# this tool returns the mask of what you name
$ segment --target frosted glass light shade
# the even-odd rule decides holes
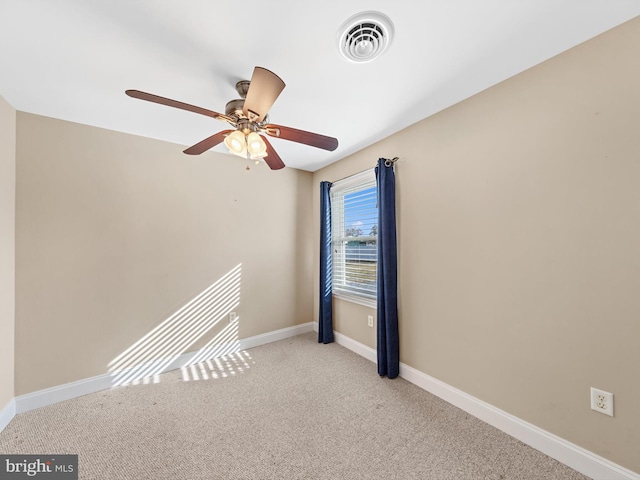
[[[244,134],[237,130],[226,136],[224,142],[230,152],[241,157],[246,158],[247,146]]]
[[[260,135],[255,132],[251,132],[247,137],[247,148],[250,155],[251,159],[262,158],[267,156],[266,145],[264,141]]]

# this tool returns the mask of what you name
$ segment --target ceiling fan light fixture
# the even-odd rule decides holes
[[[284,168],[285,164],[267,139],[267,135],[302,144],[333,151],[338,147],[338,139],[324,135],[268,123],[268,111],[286,85],[276,74],[262,67],[255,66],[251,81],[243,80],[236,84],[236,89],[242,98],[227,103],[224,115],[204,108],[137,90],[125,90],[127,96],[203,115],[229,123],[234,128],[220,131],[212,135],[184,150],[185,155],[198,155],[222,143],[226,145],[230,153],[248,159],[258,160],[263,159],[271,170],[278,170]]]
[[[393,25],[390,19],[385,15],[379,12],[371,11],[367,11],[355,15],[351,17],[342,25],[338,31],[338,47],[343,57],[350,62],[359,63],[366,63],[371,61],[383,54],[390,45],[394,31]]]
[[[237,130],[226,136],[224,142],[230,152],[241,157],[246,158],[247,150],[247,146],[244,134]]]

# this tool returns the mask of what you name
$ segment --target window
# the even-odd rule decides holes
[[[366,305],[376,307],[377,241],[377,195],[375,175],[373,169],[334,183],[331,188],[332,240],[333,273],[333,295]]]

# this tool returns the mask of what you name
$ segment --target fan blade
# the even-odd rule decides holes
[[[234,131],[235,130],[224,130],[213,135],[190,147],[184,151],[185,154],[194,155],[198,155],[204,152],[217,145],[223,141],[225,136]]]
[[[308,145],[323,149],[330,151],[334,151],[338,146],[338,139],[314,133],[274,124],[266,124],[263,129],[266,134],[270,136]]]
[[[213,111],[181,102],[137,90],[126,90],[126,94],[131,97],[181,109],[218,119],[227,120],[227,116]]]
[[[253,121],[261,122],[284,88],[285,84],[277,75],[270,71],[261,67],[256,66],[254,70],[243,108],[243,112],[246,117]]]
[[[277,170],[285,167],[285,165],[270,143],[267,138],[263,136],[263,139],[266,145],[267,152],[267,156],[263,158],[263,159],[272,170]]]

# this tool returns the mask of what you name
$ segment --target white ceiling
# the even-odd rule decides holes
[[[211,0],[0,0],[0,95],[18,110],[178,143],[181,150],[228,126],[224,123],[204,116],[126,97],[125,89],[137,89],[224,113],[225,103],[238,96],[233,85],[240,79],[250,79],[254,66],[262,66],[278,74],[288,84],[270,112],[270,122],[337,137],[340,145],[334,153],[274,138],[272,144],[288,166],[313,171],[352,153],[640,14],[639,0],[327,0],[320,2],[286,0],[227,2]],[[371,63],[355,64],[342,59],[337,46],[338,29],[351,15],[368,10],[381,11],[392,20],[396,32],[389,50]],[[223,144],[214,149],[224,153]]]

